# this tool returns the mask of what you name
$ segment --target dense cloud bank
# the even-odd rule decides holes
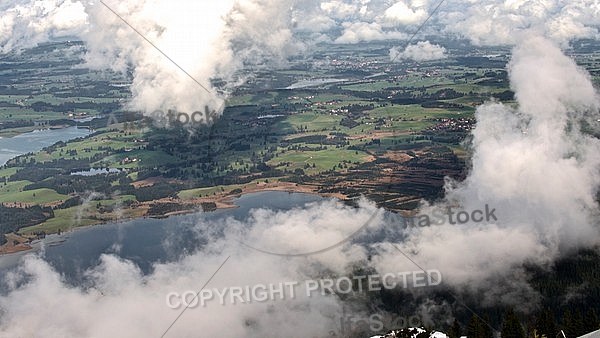
[[[397,1],[381,0],[280,0],[170,1],[140,0],[123,2],[107,0],[103,3],[97,1],[51,0],[9,0],[0,5],[0,51],[7,52],[17,50],[56,38],[73,36],[85,41],[87,65],[94,68],[133,72],[132,92],[134,96],[129,108],[149,112],[159,109],[165,111],[174,108],[190,114],[205,108],[220,109],[229,90],[246,79],[237,72],[249,64],[255,69],[283,64],[291,56],[306,55],[314,42],[352,43],[388,39],[404,40],[413,34],[440,2],[430,0]],[[420,33],[426,35],[465,37],[475,44],[513,44],[523,39],[524,32],[537,33],[563,45],[576,38],[597,38],[600,19],[600,5],[594,0],[478,1],[447,0]],[[419,61],[444,57],[443,47],[421,42],[404,51],[402,57]],[[189,77],[122,21],[115,12],[187,72]],[[228,85],[217,90],[212,85],[211,79],[224,79]]]

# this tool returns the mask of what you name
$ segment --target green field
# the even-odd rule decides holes
[[[22,203],[39,204],[43,204],[57,201],[66,200],[68,196],[59,194],[55,191],[50,189],[42,188],[44,189],[39,189],[17,192],[6,192],[2,189],[2,194],[0,194],[0,203]]]
[[[15,167],[10,167],[12,168],[8,168],[0,169],[0,178],[7,178],[16,173],[19,168]]]
[[[329,115],[309,112],[307,113],[296,114],[288,117],[281,122],[275,125],[273,129],[279,131],[296,131],[300,130],[300,126],[309,131],[320,131],[324,129],[330,130],[335,127],[339,128],[342,118],[341,116]]]
[[[313,151],[287,151],[267,163],[272,166],[276,166],[282,162],[291,162],[291,166],[283,166],[278,168],[283,169],[293,170],[297,169],[303,169],[308,174],[312,174],[333,169],[341,164],[345,161],[362,163],[369,157],[364,152],[348,150],[341,148],[336,149],[335,147],[331,146],[327,150]],[[316,166],[313,168],[313,164]]]
[[[79,218],[78,216],[81,211],[81,207],[75,207],[71,208],[54,210],[54,218],[52,218],[43,223],[34,226],[22,228],[19,232],[22,234],[30,234],[36,232],[44,231],[47,233],[56,233],[59,229],[62,231],[67,231],[75,227],[94,225],[100,223],[99,221],[85,218]]]
[[[266,179],[257,179],[245,184],[239,184],[218,186],[203,188],[197,188],[193,189],[183,190],[178,193],[178,198],[185,200],[206,197],[221,193],[228,193],[235,189],[242,189],[260,183],[264,183]],[[277,178],[272,178],[267,180],[270,182],[277,182],[280,180]]]
[[[0,185],[0,194],[1,192],[0,198],[4,197],[4,195],[12,194],[21,192],[25,186],[32,183],[33,182],[25,181],[10,181]],[[14,168],[9,168],[7,169],[3,169],[8,172]]]

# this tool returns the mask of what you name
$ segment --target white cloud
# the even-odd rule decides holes
[[[364,41],[386,40],[391,39],[399,39],[407,37],[402,33],[394,31],[385,31],[381,25],[376,23],[357,22],[355,23],[345,23],[342,25],[344,28],[342,35],[335,40],[335,43],[356,43]]]
[[[390,24],[407,25],[421,24],[425,20],[428,15],[425,8],[420,7],[415,8],[408,5],[403,2],[405,1],[400,1],[385,10],[384,15],[385,20]]]
[[[395,61],[403,59],[408,59],[413,60],[418,62],[423,61],[438,60],[446,58],[446,49],[438,45],[432,44],[428,41],[421,41],[413,45],[409,45],[404,51],[400,52],[398,47],[395,47],[390,50],[390,59]]]
[[[9,4],[6,9],[0,14],[0,52],[5,53],[14,49],[34,46],[41,42],[45,42],[52,36],[68,35],[80,33],[86,22],[87,15],[82,4],[76,1],[48,1],[26,1],[14,3],[12,7]]]

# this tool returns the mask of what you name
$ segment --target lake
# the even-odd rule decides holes
[[[91,169],[79,171],[71,172],[70,175],[77,176],[90,176],[103,175],[113,173],[119,173],[123,171],[125,169],[113,168],[91,168]]]
[[[292,84],[284,89],[294,89],[307,88],[317,86],[327,85],[336,83],[345,82],[349,80],[347,79],[334,79],[329,78],[325,79],[302,80]]]
[[[88,136],[89,130],[85,128],[69,127],[68,128],[58,129],[50,129],[38,130],[22,134],[9,138],[4,138],[0,137],[0,166],[4,165],[9,160],[23,154],[38,151],[59,141],[66,141],[80,137]]]
[[[192,214],[175,216],[163,219],[155,219],[147,218],[130,220],[125,222],[100,225],[48,237],[43,242],[44,259],[50,263],[55,269],[64,275],[68,282],[77,285],[84,282],[81,272],[97,265],[101,254],[110,253],[131,261],[138,265],[144,273],[151,273],[153,263],[177,261],[183,255],[204,245],[197,240],[198,236],[193,232],[194,225],[204,217],[214,219],[233,217],[238,220],[245,220],[252,209],[267,208],[274,210],[287,210],[314,202],[323,201],[325,198],[312,194],[267,191],[244,195],[234,201],[240,207],[233,209],[222,209],[207,213],[200,212]],[[14,268],[23,254],[0,256],[0,271],[6,271]],[[165,243],[177,243],[177,245],[165,245]]]

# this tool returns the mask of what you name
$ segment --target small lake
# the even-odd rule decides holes
[[[93,176],[105,174],[115,173],[119,173],[124,170],[116,168],[115,168],[92,168],[92,169],[81,171],[71,172],[70,175],[81,176]]]
[[[66,141],[80,137],[88,136],[89,130],[85,128],[69,127],[68,128],[58,129],[50,129],[38,130],[22,134],[9,138],[4,138],[0,137],[0,167],[11,159],[30,152],[38,151],[59,141]]]
[[[299,81],[285,88],[286,89],[296,89],[307,88],[317,86],[332,84],[336,83],[345,82],[349,80],[347,79],[314,79],[312,80],[305,80]]]

